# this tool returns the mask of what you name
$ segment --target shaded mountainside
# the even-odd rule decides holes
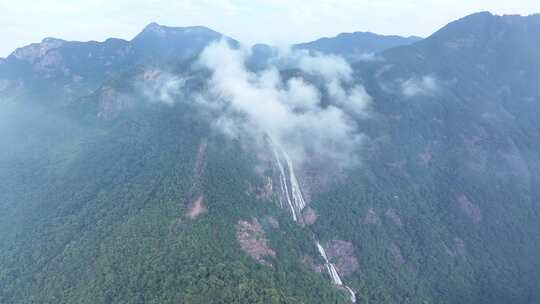
[[[0,195],[0,303],[350,303],[352,292],[359,303],[536,303],[540,297],[540,183],[540,125],[537,120],[540,76],[540,16],[499,16],[481,12],[454,22],[424,40],[387,38],[357,46],[346,41],[358,34],[338,36],[338,40],[323,40],[316,50],[348,56],[359,51],[379,52],[377,60],[356,62],[352,67],[352,83],[343,85],[350,96],[370,94],[369,115],[347,121],[363,134],[358,163],[342,168],[336,163],[320,161],[317,151],[300,163],[265,136],[255,140],[244,133],[233,137],[217,130],[223,123],[220,109],[201,106],[202,92],[210,88],[215,75],[193,64],[201,50],[223,36],[203,27],[171,28],[151,24],[131,42],[113,39],[100,43],[81,43],[50,39],[16,51],[0,65]],[[283,77],[287,84],[279,84],[280,96],[297,97],[285,90],[298,84],[296,76],[318,88],[324,107],[341,93],[303,70],[287,67],[284,71],[262,75],[260,84],[252,73],[246,82],[268,91],[269,78]],[[259,49],[266,59],[274,55],[261,45]],[[171,91],[170,83],[182,86],[181,92]],[[302,113],[307,105],[299,103],[295,111]],[[341,43],[354,46],[354,50],[345,49]],[[65,93],[76,84],[75,94]],[[246,91],[252,89],[230,82]]]
[[[346,228],[343,232],[355,237],[370,257],[388,255],[386,262],[400,265],[404,281],[413,276],[434,291],[433,298],[454,303],[529,303],[538,300],[539,272],[530,270],[539,268],[540,239],[537,233],[539,211],[537,186],[539,173],[538,126],[534,113],[538,113],[538,57],[531,51],[538,48],[539,17],[494,16],[488,13],[479,13],[452,23],[428,38],[413,45],[396,48],[383,53],[384,61],[370,65],[356,65],[358,73],[377,102],[373,104],[378,115],[371,137],[373,141],[370,170],[363,183],[349,183],[359,187],[343,187],[346,197],[356,201],[362,193],[381,192],[374,201],[370,196],[358,203],[357,215],[365,219],[374,235],[354,234]],[[349,216],[350,210],[345,214],[335,214],[336,218],[349,217],[346,225],[358,220]],[[382,262],[371,258],[364,266],[372,268]],[[373,277],[382,275],[379,267]],[[388,282],[396,276],[388,273]],[[407,286],[401,282],[395,288]],[[329,194],[326,199],[332,199],[334,194]]]

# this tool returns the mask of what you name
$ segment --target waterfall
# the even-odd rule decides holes
[[[316,240],[316,244],[320,254],[323,259],[324,259],[326,268],[334,284],[343,287],[349,292],[351,301],[352,303],[356,303],[356,293],[349,287],[343,284],[343,282],[337,271],[335,267],[329,260],[325,250],[318,240]]]
[[[319,242],[320,241],[316,241],[316,244],[318,249],[321,256],[324,260],[325,261],[325,265],[329,274],[331,277],[334,284],[339,286],[343,285],[343,283],[333,264],[329,262],[327,255],[324,248],[322,246]]]
[[[350,298],[352,303],[356,303],[357,300],[356,295],[356,294],[350,287],[346,286],[345,287],[349,293],[350,294]]]
[[[281,195],[279,199],[281,208],[285,208],[284,200],[291,212],[294,221],[297,222],[302,218],[301,212],[306,207],[306,203],[303,197],[298,180],[294,171],[293,164],[288,154],[280,147],[276,145],[268,138],[268,141],[272,149],[279,172],[280,189]],[[356,303],[356,294],[352,289],[344,284],[335,267],[329,260],[325,250],[316,237],[315,238],[315,242],[321,256],[325,262],[326,269],[333,283],[344,288],[349,292],[351,301],[352,303]],[[287,166],[283,166],[283,159]]]
[[[284,150],[277,147],[270,141],[276,161],[277,166],[280,172],[280,188],[281,192],[280,203],[283,209],[283,198],[284,196],[288,206],[291,211],[294,221],[298,223],[299,215],[306,206],[297,178],[295,174],[293,165],[288,154]],[[287,165],[286,170],[281,160],[285,160]]]
[[[291,161],[287,153],[283,151],[283,154],[288,165],[290,184],[291,182],[291,189],[293,201],[296,209],[302,211],[306,206],[306,204],[301,191],[300,188],[296,175],[295,175],[293,166]]]

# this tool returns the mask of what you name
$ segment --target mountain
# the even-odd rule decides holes
[[[302,43],[294,45],[294,48],[320,52],[328,54],[333,54],[342,56],[353,61],[372,59],[374,55],[383,51],[399,46],[412,44],[423,39],[415,36],[405,37],[390,35],[391,36],[380,35],[368,32],[355,32],[353,33],[343,33],[331,38],[323,38],[310,42]]]
[[[131,60],[132,52],[128,41],[116,39],[109,39],[104,42],[70,42],[53,38],[46,38],[41,42],[17,49],[8,57],[0,67],[0,77],[5,84],[4,89],[0,92],[5,98],[16,99],[39,100],[44,103],[63,103],[64,99],[71,100],[88,94],[97,88],[105,78],[127,66]]]
[[[184,28],[168,27],[152,23],[147,26],[144,30],[130,41],[112,38],[102,42],[92,41],[88,42],[66,41],[53,38],[46,38],[42,42],[29,45],[18,49],[8,56],[0,67],[0,78],[4,83],[4,89],[0,91],[4,98],[17,99],[40,100],[44,102],[64,104],[90,94],[100,86],[104,79],[117,77],[122,73],[134,66],[148,62],[186,61],[193,60],[211,42],[219,41],[223,38],[233,44],[237,42],[223,35],[205,27],[188,27]]]
[[[377,185],[382,189],[393,189],[397,199],[389,205],[403,213],[408,211],[415,223],[407,245],[400,245],[402,255],[415,259],[421,256],[431,256],[408,270],[410,276],[425,276],[425,285],[438,291],[439,301],[477,303],[527,303],[536,301],[539,273],[529,270],[538,267],[540,261],[536,258],[539,247],[537,231],[538,199],[535,183],[538,175],[537,125],[534,116],[538,111],[538,91],[535,84],[539,79],[540,66],[533,50],[538,49],[539,16],[496,16],[485,12],[465,17],[450,24],[423,41],[385,51],[382,62],[356,65],[356,70],[378,102],[374,104],[382,118],[377,128],[387,130],[371,137],[380,139],[375,151],[381,151],[369,162],[382,165],[372,173],[390,182],[385,186]],[[370,208],[381,208],[379,201]],[[403,247],[414,252],[404,253]],[[417,242],[416,249],[408,247]]]
[[[224,38],[231,40],[223,35],[208,28],[202,26],[188,27],[170,27],[159,25],[156,23],[151,23],[139,34],[131,41],[135,51],[139,56],[149,56],[163,59],[171,57],[183,59],[189,58],[198,54],[212,41],[218,41]]]
[[[351,303],[535,303],[540,297],[540,191],[540,126],[537,119],[540,75],[539,48],[540,16],[498,16],[483,12],[454,21],[426,39],[378,51],[377,60],[347,61],[328,56],[293,51],[276,59],[271,47],[258,45],[247,55],[232,42],[205,47],[222,36],[204,28],[171,28],[151,24],[132,41],[115,40],[81,43],[51,39],[17,50],[0,65],[0,263],[0,303]],[[82,76],[78,93],[66,98],[64,89],[74,74]],[[267,65],[257,65],[262,57]]]

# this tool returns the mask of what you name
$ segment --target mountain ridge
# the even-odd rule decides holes
[[[422,38],[415,36],[404,37],[395,35],[381,35],[370,32],[353,32],[351,33],[341,33],[334,37],[325,37],[309,42],[294,44],[293,48],[320,52],[324,53],[340,55],[350,60],[360,60],[365,59],[361,56],[376,54],[388,49],[404,45],[412,44],[422,40]]]
[[[149,61],[132,61],[137,51],[123,46],[129,41],[112,41],[102,50],[100,44],[76,44],[48,50],[32,64],[9,60],[10,69],[0,70],[0,211],[0,282],[0,302],[11,303],[247,303],[397,303],[486,304],[533,303],[540,298],[540,124],[538,120],[540,94],[539,23],[535,18],[498,17],[486,12],[459,19],[421,41],[380,51],[376,60],[347,61],[316,52],[300,51],[287,58],[292,64],[249,67],[251,58],[232,46],[218,45],[206,51],[194,69],[195,58],[170,57],[172,49],[201,49],[182,36],[178,44],[154,44],[151,40],[163,33],[153,24],[141,40],[157,48]],[[272,147],[268,129],[275,125],[267,104],[293,106],[282,121],[293,127],[281,140],[290,145]],[[357,162],[335,158],[344,155],[329,153],[346,147]],[[273,56],[271,46],[254,46],[262,59]],[[62,99],[74,83],[82,87],[73,100]],[[356,116],[358,98],[369,100],[367,106]],[[25,100],[10,99],[10,91],[28,95]],[[341,136],[337,127],[346,122],[345,132],[361,137]],[[328,73],[314,74],[317,67]],[[261,133],[259,119],[266,123]]]

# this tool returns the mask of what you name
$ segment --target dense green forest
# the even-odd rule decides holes
[[[540,303],[540,148],[539,101],[540,61],[536,55],[540,45],[538,16],[516,17],[479,13],[451,23],[427,39],[381,51],[381,60],[350,62],[354,82],[362,84],[372,100],[368,115],[350,122],[366,137],[355,151],[359,162],[339,170],[325,170],[336,166],[332,161],[318,167],[316,161],[297,164],[298,179],[309,205],[302,221],[294,222],[287,208],[280,208],[279,175],[269,149],[245,133],[232,138],[216,128],[216,112],[208,111],[184,95],[175,95],[173,104],[149,102],[148,93],[136,85],[138,78],[153,79],[152,68],[161,67],[176,81],[189,79],[185,88],[190,92],[205,90],[210,73],[195,67],[197,54],[209,43],[222,37],[202,27],[190,32],[152,24],[131,42],[111,40],[102,43],[67,43],[57,51],[66,58],[64,63],[83,76],[76,84],[60,70],[44,75],[32,72],[32,65],[13,57],[0,64],[0,78],[27,86],[7,86],[0,94],[0,303],[326,303],[351,303],[345,288],[333,285],[314,242],[319,239],[347,285],[356,292],[358,303],[449,303],[522,304]],[[285,80],[297,76],[310,83],[311,77],[289,67],[278,72]],[[80,55],[98,49],[104,62],[97,62]],[[254,67],[264,66],[271,51],[252,62]],[[165,38],[152,33],[163,29]],[[184,48],[196,39],[193,49]],[[174,54],[180,47],[182,56]]]

